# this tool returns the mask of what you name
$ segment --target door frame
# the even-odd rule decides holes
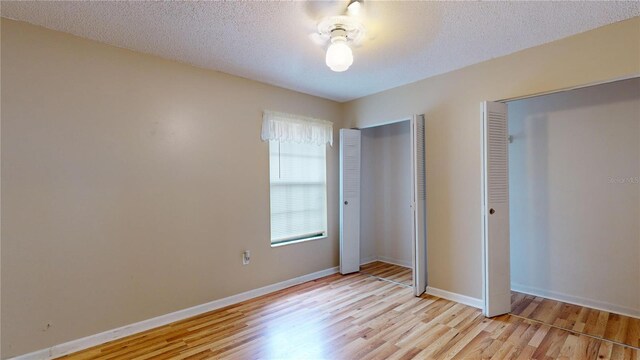
[[[413,127],[416,116],[425,115],[423,114],[416,114],[392,120],[379,122],[374,124],[370,124],[360,127],[355,127],[351,129],[361,130],[374,128],[382,126],[395,124],[403,122],[409,122],[410,126]],[[415,220],[411,222],[415,225],[412,227],[413,239],[411,248],[412,250],[412,280],[413,282],[412,287],[416,296],[418,296],[423,293],[418,294],[415,270],[416,272],[416,249],[417,245],[416,241],[419,241],[416,232]],[[413,151],[413,139],[410,139],[409,145],[411,149],[411,165],[412,167],[410,176],[413,185],[415,178],[415,157]],[[425,254],[424,275],[426,284],[425,291],[428,286],[428,279],[427,268],[428,260]],[[411,205],[413,209],[412,215],[415,219],[415,205],[413,200],[415,199],[413,194],[414,190],[414,186],[412,185],[412,201]],[[425,252],[428,244],[426,231],[422,240]],[[426,133],[425,135],[425,164],[426,162]],[[409,134],[412,134],[413,130],[412,128]],[[425,127],[426,125],[426,116],[425,118]],[[425,204],[425,213],[426,211],[426,202]],[[425,173],[426,171],[426,164],[425,166]]]
[[[482,298],[483,306],[482,310],[485,314],[487,309],[485,307],[487,295],[486,290],[486,285],[488,281],[486,270],[488,264],[486,263],[487,259],[485,252],[486,250],[486,245],[484,217],[484,203],[485,197],[484,190],[485,184],[483,148],[481,148],[480,155],[481,165],[480,171],[481,177],[481,193],[480,206],[481,228],[480,236],[481,246],[482,268]],[[630,79],[639,78],[640,74],[631,74],[631,75],[600,81],[545,91],[506,98],[493,100],[487,99],[486,101],[506,103],[508,107],[510,102],[558,93],[611,83]],[[483,130],[481,122],[480,135],[480,139],[481,147],[485,146]],[[481,104],[480,111],[480,118],[482,122],[483,112]]]

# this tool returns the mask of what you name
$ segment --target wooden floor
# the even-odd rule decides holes
[[[378,277],[409,286],[413,286],[412,273],[412,269],[379,261],[375,261],[361,266],[360,272],[366,274]]]
[[[411,288],[361,273],[345,276],[336,274],[195,317],[95,347],[66,357],[70,359],[334,359],[471,359],[479,358],[514,359],[640,359],[639,350],[510,315],[489,319],[483,317],[480,310],[431,296],[413,297]]]
[[[520,293],[512,292],[512,314],[573,331],[632,346],[636,348],[640,347],[640,319],[630,317],[548,299]]]

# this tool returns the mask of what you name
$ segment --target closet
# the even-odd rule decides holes
[[[340,134],[340,194],[341,198],[340,273],[345,274],[357,272],[414,288],[416,296],[422,294],[426,288],[426,206],[424,116],[417,115],[406,120],[360,129],[341,129]]]
[[[410,121],[403,121],[395,123],[368,128],[361,130],[361,202],[360,225],[360,260],[362,272],[411,286],[412,282],[412,181]]]
[[[589,321],[596,319],[601,333],[592,333],[606,338],[611,336],[624,344],[626,324],[631,321],[624,316],[640,318],[640,190],[640,77],[627,79],[499,102],[485,102],[482,107],[483,129],[483,193],[484,307],[485,315],[494,316],[509,313],[563,327],[564,314],[588,314]],[[568,321],[572,330],[591,331],[589,326],[583,328]],[[548,309],[563,309],[557,315]],[[617,324],[622,324],[618,335]]]

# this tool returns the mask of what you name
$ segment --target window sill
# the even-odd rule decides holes
[[[281,242],[280,243],[272,244],[271,245],[272,248],[278,247],[295,244],[310,241],[323,239],[327,239],[327,235],[321,235],[323,236],[319,236],[301,239],[294,240]]]

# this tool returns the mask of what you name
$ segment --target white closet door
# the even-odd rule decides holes
[[[503,103],[485,102],[482,104],[483,122],[483,201],[484,239],[484,312],[485,316],[491,317],[507,313],[511,311],[509,225],[508,152],[508,134],[507,105]]]
[[[419,296],[426,291],[427,282],[426,229],[426,169],[425,146],[425,120],[424,115],[415,115],[411,123],[412,153],[412,163],[413,201],[412,205],[413,211],[413,222],[414,264],[413,269],[414,291],[415,295]]]
[[[360,184],[361,162],[361,135],[360,130],[342,129],[340,131],[340,274],[346,274],[356,272],[360,270]]]

